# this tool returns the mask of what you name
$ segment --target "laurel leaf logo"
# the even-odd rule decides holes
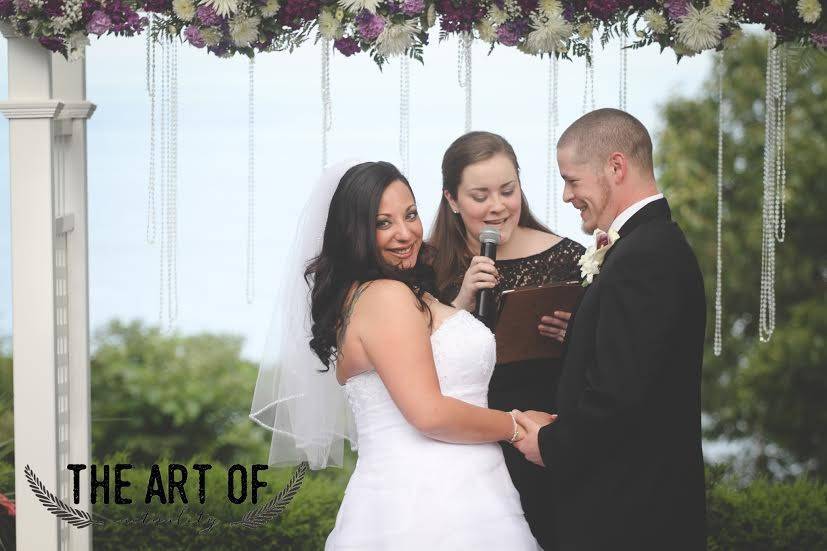
[[[86,512],[68,505],[48,490],[36,475],[28,463],[25,467],[25,475],[28,481],[30,487],[37,498],[50,512],[65,521],[78,528],[84,528],[91,525],[103,525],[104,521],[96,519],[93,516]]]
[[[295,496],[302,484],[306,473],[308,469],[308,462],[302,462],[296,469],[285,487],[272,499],[262,506],[253,509],[245,514],[240,520],[230,524],[241,525],[247,528],[258,528],[278,517]]]

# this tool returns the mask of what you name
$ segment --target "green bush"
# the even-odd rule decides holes
[[[820,482],[802,479],[792,483],[780,483],[759,479],[742,487],[724,476],[725,467],[713,467],[707,472],[708,544],[710,551],[746,551],[827,549],[827,487]],[[354,455],[349,455],[345,468],[308,473],[301,489],[280,518],[258,529],[246,529],[219,524],[209,532],[201,533],[191,527],[150,525],[136,526],[110,522],[94,531],[95,550],[122,549],[126,541],[132,549],[212,549],[241,550],[262,548],[296,550],[321,550],[334,521],[349,476],[353,469]],[[201,511],[225,522],[235,521],[252,508],[253,504],[233,505],[226,497],[226,466],[214,465],[207,477],[207,498],[204,506],[198,505],[196,483],[188,484],[189,518]],[[148,480],[149,469],[136,469],[130,471],[132,505],[96,504],[93,508],[94,513],[111,519],[133,518],[147,513],[174,519],[182,509],[181,503],[143,505],[143,484]],[[258,506],[275,496],[292,474],[291,469],[267,470],[261,478],[270,485],[259,494]],[[124,456],[106,459],[109,464],[126,460]],[[162,473],[166,473],[166,461],[159,461]],[[199,461],[193,459],[187,466]]]
[[[707,503],[708,551],[731,551],[806,550],[827,549],[827,487],[822,482],[803,478],[790,483],[778,483],[762,478],[751,481],[748,485],[742,486],[723,476],[724,467],[712,468],[707,471]]]
[[[127,324],[114,320],[95,334],[95,351],[91,358],[92,426],[92,456],[96,458],[120,451],[128,452],[131,463],[150,464],[161,454],[177,459],[197,453],[218,462],[260,462],[269,448],[269,434],[248,419],[258,367],[240,358],[242,339],[236,336],[208,334],[185,336],[162,334],[157,328],[145,326],[137,321]]]
[[[237,505],[227,499],[227,466],[215,464],[206,474],[206,497],[204,505],[198,504],[197,473],[190,467],[199,460],[184,463],[188,468],[190,477],[186,486],[189,504],[183,505],[175,493],[175,503],[160,504],[156,498],[150,505],[144,503],[145,486],[151,471],[146,466],[125,471],[124,477],[133,484],[124,492],[134,503],[127,505],[116,505],[112,494],[108,505],[102,503],[102,493],[92,508],[94,516],[108,520],[105,524],[94,528],[93,538],[95,550],[120,550],[127,547],[134,550],[181,549],[218,549],[230,551],[256,549],[314,550],[323,548],[326,537],[332,529],[348,478],[353,469],[354,457],[350,455],[344,469],[328,469],[322,472],[308,472],[299,491],[280,517],[259,528],[250,529],[228,525],[254,508],[262,505],[277,495],[294,472],[290,469],[270,469],[260,474],[259,479],[268,483],[267,487],[259,490],[257,505],[251,504],[249,495],[246,503]],[[207,532],[204,526],[176,525],[175,520],[181,515],[185,522],[194,520],[202,511],[205,518],[218,519],[218,523]],[[148,522],[143,525],[136,523],[127,523],[124,519],[141,519],[146,513],[150,521],[156,518],[171,519],[173,523],[161,524]],[[107,464],[125,462],[127,455],[121,454],[107,458]],[[168,461],[158,461],[165,480]]]

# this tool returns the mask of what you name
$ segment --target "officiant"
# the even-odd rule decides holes
[[[442,163],[443,195],[429,241],[437,251],[433,263],[442,300],[462,309],[474,311],[478,290],[491,289],[495,313],[502,291],[581,279],[577,261],[584,251],[583,246],[570,239],[556,235],[537,220],[531,212],[521,186],[517,157],[511,145],[501,136],[488,132],[474,131],[461,136],[451,144],[444,154]],[[489,407],[509,411],[513,409],[556,412],[555,396],[560,372],[560,359],[543,359],[497,364],[490,382],[488,395]],[[529,462],[513,446],[503,445],[503,453],[513,482],[519,492],[526,518],[538,542],[547,550],[553,548],[553,524],[547,498],[549,479],[545,470]],[[541,318],[536,331],[545,338],[563,342],[570,312],[549,312]],[[495,261],[480,255],[479,234],[485,226],[498,229],[500,237]]]

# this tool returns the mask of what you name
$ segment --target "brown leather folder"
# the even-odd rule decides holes
[[[561,356],[563,345],[556,340],[540,335],[538,328],[541,317],[551,315],[556,311],[574,312],[585,289],[579,282],[566,282],[504,291],[500,298],[499,311],[495,329],[497,363],[502,364],[531,359],[557,358]]]

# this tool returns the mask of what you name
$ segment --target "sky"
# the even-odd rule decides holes
[[[205,331],[240,335],[244,337],[243,355],[254,362],[261,356],[281,276],[280,267],[294,234],[298,214],[321,170],[320,48],[311,42],[291,53],[261,54],[255,62],[255,297],[250,305],[246,299],[247,166],[248,150],[248,59],[221,59],[184,45],[179,56],[178,317],[171,329],[185,335]],[[159,324],[159,245],[146,243],[149,164],[149,102],[146,90],[146,45],[144,37],[108,38],[93,41],[87,52],[87,99],[98,106],[88,125],[89,278],[90,322],[93,331],[112,319]],[[545,219],[549,62],[500,46],[489,55],[487,45],[476,43],[473,50],[473,129],[498,132],[511,142],[519,158],[523,188],[534,213]],[[440,43],[435,33],[424,53],[424,64],[411,62],[410,104],[410,178],[426,228],[430,227],[441,193],[440,162],[446,147],[465,130],[464,90],[457,81],[457,41],[450,39]],[[333,121],[328,144],[329,162],[353,157],[398,162],[400,74],[398,59],[379,70],[367,54],[347,58],[333,54],[330,69]],[[656,138],[661,125],[658,108],[672,97],[697,95],[714,62],[710,53],[677,61],[672,53],[653,46],[628,52],[628,111],[640,119]],[[8,120],[0,120],[0,337],[12,332]],[[584,112],[585,61],[562,61],[559,75],[559,132]],[[611,42],[595,56],[595,107],[618,107],[619,43]],[[561,201],[561,182],[551,197],[559,212],[557,232],[586,244],[591,239],[580,231],[578,211]],[[0,42],[0,99],[7,99],[7,41]]]

